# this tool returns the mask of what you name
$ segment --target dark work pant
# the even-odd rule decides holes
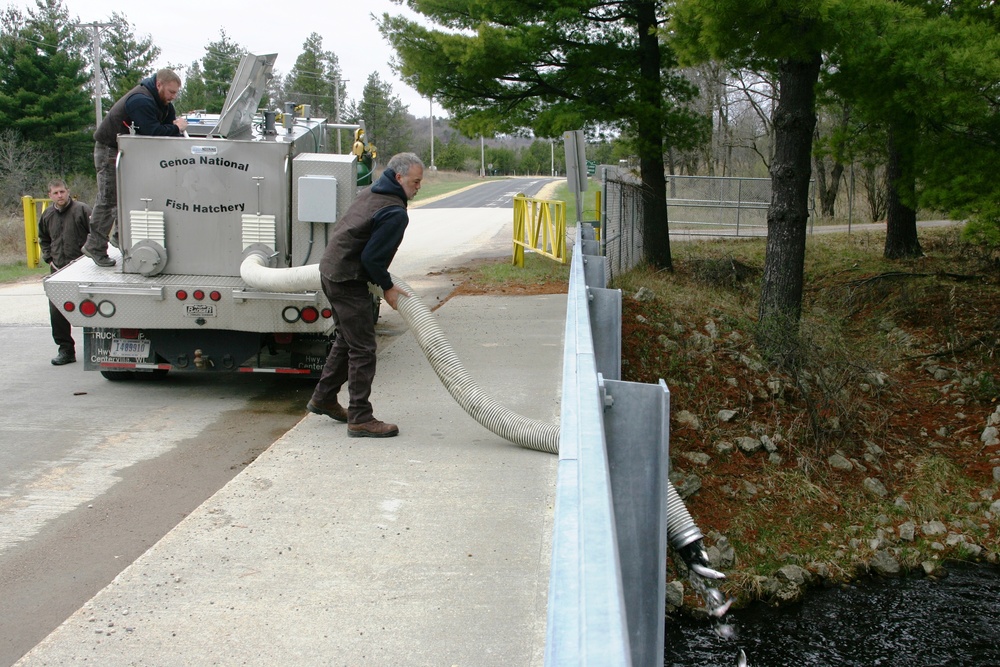
[[[91,216],[90,232],[84,247],[92,254],[99,257],[107,255],[108,242],[117,217],[117,193],[116,172],[117,148],[112,148],[99,143],[95,143],[94,162],[97,175],[98,195]]]
[[[71,355],[75,355],[75,344],[72,335],[72,328],[70,323],[56,305],[49,301],[49,310],[52,336],[60,351]],[[55,272],[55,267],[50,267],[50,274]]]
[[[373,409],[369,399],[376,370],[376,339],[371,297],[366,281],[331,282],[323,276],[322,288],[331,305],[337,325],[337,334],[312,397],[313,402],[324,402],[334,400],[345,381],[348,388],[349,402],[347,406],[348,422],[354,424],[363,423],[373,419]]]

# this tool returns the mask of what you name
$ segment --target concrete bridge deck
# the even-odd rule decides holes
[[[379,325],[389,338],[381,351],[373,398],[377,418],[400,424],[400,436],[386,440],[348,438],[345,425],[310,414],[18,662],[17,666],[88,664],[109,667],[120,665],[431,665],[438,666],[539,665],[543,662],[557,456],[519,448],[497,437],[467,416],[442,386],[397,312],[390,312]],[[523,297],[456,297],[437,310],[441,327],[473,378],[503,405],[527,417],[558,423],[566,295]]]

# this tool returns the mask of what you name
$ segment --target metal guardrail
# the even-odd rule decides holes
[[[666,494],[669,442],[669,393],[665,384],[651,385],[620,381],[622,292],[606,289],[606,266],[592,225],[579,225],[573,250],[567,308],[562,393],[560,445],[548,605],[545,665],[552,667],[662,665],[664,652],[666,533]]]

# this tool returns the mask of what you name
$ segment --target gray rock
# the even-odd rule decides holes
[[[699,452],[685,452],[680,455],[693,463],[704,466],[708,464],[711,459],[709,455]]]
[[[811,578],[811,574],[806,569],[796,565],[785,565],[780,568],[776,574],[776,578],[782,581],[795,584],[801,586],[808,584]]]
[[[876,552],[870,564],[871,569],[880,576],[885,577],[895,577],[899,575],[901,570],[899,562],[896,559],[888,550],[883,549]]]
[[[679,426],[685,427],[689,427],[695,430],[700,430],[701,426],[700,421],[696,415],[686,410],[682,410],[674,414],[675,418]]]
[[[869,477],[863,481],[863,486],[866,491],[881,498],[887,497],[888,492],[884,485],[877,479]]]
[[[941,521],[931,521],[923,524],[921,531],[924,535],[929,537],[932,536],[944,535],[948,532],[946,527]]]
[[[777,451],[777,446],[768,435],[764,435],[759,438],[765,450],[770,453],[773,453]]]
[[[773,465],[777,466],[782,464],[783,458],[779,454],[775,453],[768,454],[768,462]]]
[[[637,301],[642,302],[655,300],[656,296],[655,292],[645,287],[640,287],[633,297]]]
[[[714,320],[709,319],[706,323],[704,328],[708,334],[713,340],[719,338],[718,328]]]
[[[848,471],[853,470],[854,466],[847,458],[840,454],[833,454],[828,459],[828,463],[833,469]]]
[[[657,337],[657,340],[661,347],[668,352],[675,352],[681,348],[678,343],[674,341],[664,334],[662,334]]]
[[[717,417],[718,421],[725,423],[731,422],[737,417],[739,413],[737,410],[724,409],[717,412]]]
[[[640,314],[641,315],[636,315],[636,321],[643,324],[648,323],[648,319],[642,315]]]
[[[996,426],[1000,425],[1000,407],[997,407],[995,411],[988,417],[987,422],[987,426]]]
[[[704,352],[711,352],[715,349],[715,344],[712,338],[699,332],[693,332],[688,340],[691,346],[695,349]]]
[[[915,525],[911,522],[908,521],[900,525],[898,529],[899,538],[905,541],[912,542],[915,537]]]
[[[741,436],[736,439],[737,446],[743,451],[747,453],[753,453],[761,449],[763,445],[759,439],[745,436]]]
[[[715,448],[718,453],[725,454],[730,453],[736,449],[734,444],[728,441],[720,441],[715,444]]]
[[[666,606],[677,609],[683,606],[684,590],[684,586],[682,582],[678,580],[672,580],[666,583],[665,598]]]
[[[1000,443],[1000,430],[995,426],[988,426],[983,432],[980,438],[984,444],[984,446],[994,446]]]
[[[686,499],[701,489],[702,483],[700,477],[693,475],[681,475],[679,479],[675,481],[673,473],[670,477],[678,494],[682,499]]]
[[[969,556],[973,558],[980,558],[983,552],[983,548],[979,545],[974,543],[966,542],[961,547],[964,552]]]

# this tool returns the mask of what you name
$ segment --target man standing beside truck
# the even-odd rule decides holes
[[[395,310],[399,296],[411,296],[393,284],[388,269],[402,240],[408,221],[407,202],[415,197],[421,186],[424,166],[420,158],[412,153],[401,153],[392,157],[383,173],[373,186],[362,191],[333,228],[329,242],[320,263],[321,282],[324,293],[331,304],[337,326],[337,333],[320,378],[307,407],[310,412],[328,416],[339,422],[347,422],[349,437],[391,437],[398,434],[398,426],[375,419],[369,398],[376,369],[376,334],[368,283],[373,283],[382,288],[386,302]],[[337,400],[337,393],[346,382],[350,401],[346,410]]]
[[[92,216],[91,231],[82,252],[99,266],[106,267],[115,266],[115,260],[109,257],[107,250],[110,235],[117,218],[116,164],[118,151],[118,136],[134,130],[137,134],[151,136],[180,136],[188,126],[187,119],[177,118],[172,102],[178,95],[181,85],[180,77],[171,69],[160,69],[154,76],[144,79],[115,103],[94,133],[95,142],[94,161],[97,173],[98,193]]]
[[[41,215],[38,226],[38,237],[43,259],[50,267],[50,272],[54,273],[82,255],[82,247],[87,239],[90,227],[91,209],[86,204],[73,200],[64,181],[55,179],[48,183],[48,196],[52,203]],[[59,366],[76,362],[75,347],[70,323],[55,304],[49,301],[50,320],[53,339],[58,347],[58,355],[50,360],[53,365]]]

